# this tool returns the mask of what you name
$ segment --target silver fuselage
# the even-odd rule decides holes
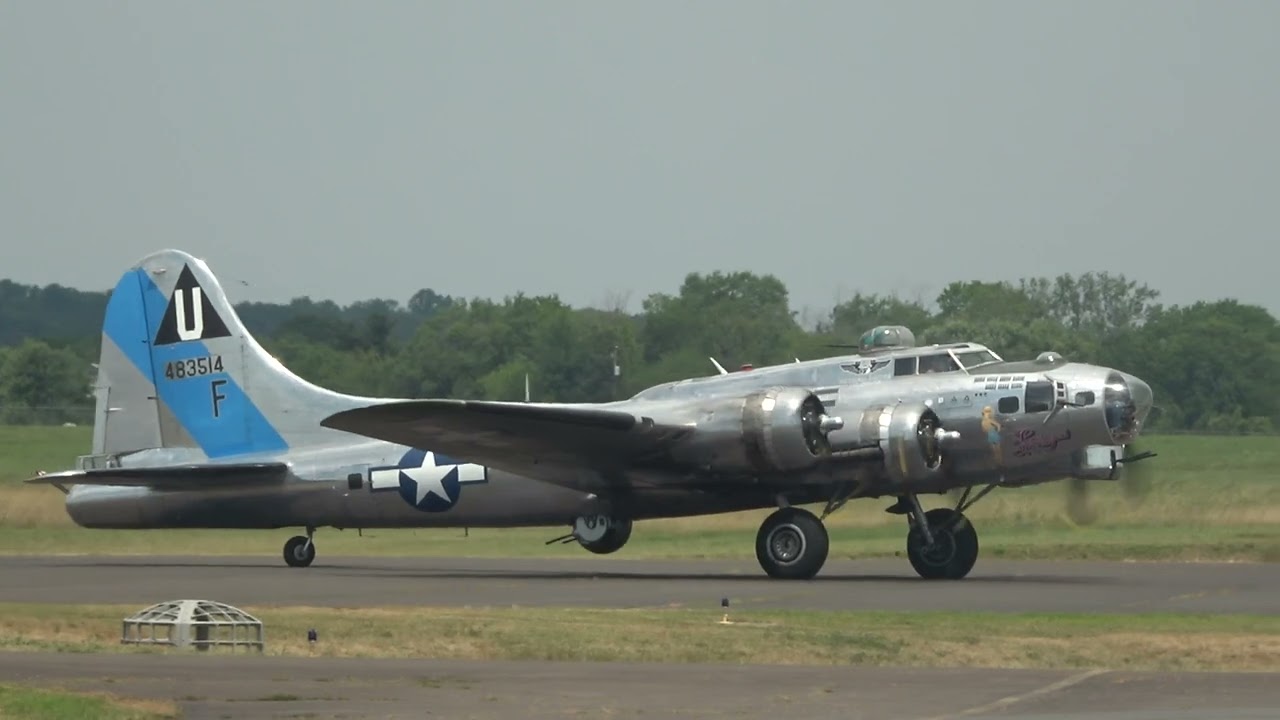
[[[958,431],[961,438],[948,448],[947,471],[927,486],[904,488],[867,461],[832,462],[785,478],[759,478],[723,486],[688,487],[687,474],[638,469],[626,501],[611,500],[634,519],[696,515],[774,506],[781,492],[794,504],[826,500],[837,482],[856,476],[865,484],[861,495],[873,497],[904,492],[942,492],[954,487],[991,483],[1016,486],[1063,478],[1105,476],[1108,471],[1096,450],[1130,441],[1138,428],[1108,419],[1105,400],[1117,391],[1139,396],[1143,418],[1150,405],[1150,390],[1140,380],[1107,368],[1066,362],[1001,362],[934,374],[894,374],[894,359],[939,351],[935,348],[914,349],[796,363],[657,386],[625,401],[605,404],[637,413],[686,414],[695,425],[704,401],[765,387],[782,385],[804,387],[817,393],[830,413],[845,417],[847,425],[829,435],[835,454],[859,447],[853,417],[874,403],[922,402],[933,408],[948,429]],[[285,482],[209,490],[162,490],[133,487],[74,486],[67,496],[67,511],[78,525],[99,528],[270,528],[302,526],[352,528],[427,527],[501,527],[562,525],[601,507],[595,495],[489,468],[486,481],[464,486],[452,506],[440,512],[425,512],[393,490],[373,488],[373,470],[394,465],[410,448],[390,443],[353,439],[337,434],[327,444],[259,455],[223,458],[228,461],[280,460],[290,466]],[[182,460],[181,450],[168,449],[127,455],[115,461],[124,466],[171,465]],[[1054,398],[1071,400],[1081,406],[1040,407],[1043,382],[1052,385]],[[1000,427],[995,433],[982,409],[990,407]]]

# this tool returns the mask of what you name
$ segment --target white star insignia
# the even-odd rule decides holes
[[[415,504],[421,504],[429,494],[433,494],[449,503],[453,501],[443,486],[442,481],[450,472],[454,470],[456,466],[435,466],[433,453],[428,452],[424,457],[423,465],[417,468],[401,469],[400,474],[414,482],[416,487],[416,497]]]
[[[438,465],[434,452],[426,452],[420,465],[415,467],[392,467],[376,469],[370,473],[371,487],[375,490],[400,488],[406,479],[414,482],[414,504],[420,506],[429,495],[434,495],[449,504],[456,502],[456,497],[451,497],[443,485],[443,480],[452,473],[456,473],[456,479],[459,484],[479,483],[488,480],[484,466],[472,463]]]

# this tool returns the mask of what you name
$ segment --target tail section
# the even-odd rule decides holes
[[[370,402],[364,398],[343,395],[313,385],[294,375],[263,349],[245,329],[217,280],[204,262],[177,250],[166,250],[147,256],[122,276],[110,296],[105,318],[98,374],[94,453],[119,453],[151,448],[191,448],[211,459],[250,454],[273,454],[295,446],[323,444],[341,436],[318,425],[329,414]]]

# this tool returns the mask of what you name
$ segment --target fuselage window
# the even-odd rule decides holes
[[[894,376],[916,375],[917,357],[907,357],[905,358],[899,358],[895,361],[894,372]]]
[[[1074,402],[1079,405],[1084,406],[1092,405],[1095,401],[1095,394],[1091,391],[1082,391],[1077,393],[1076,393]]]
[[[1026,413],[1049,412],[1055,403],[1055,392],[1053,383],[1045,381],[1027,382],[1025,397],[1026,397]]]
[[[1020,403],[1018,397],[1003,397],[998,402],[998,411],[1003,414],[1013,414],[1018,412]]]

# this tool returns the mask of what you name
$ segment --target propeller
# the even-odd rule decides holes
[[[939,433],[942,428],[938,416],[932,412],[927,412],[918,421],[916,429],[916,440],[923,456],[929,467],[936,467],[941,460],[941,444],[942,438]]]
[[[827,415],[823,403],[814,395],[810,395],[803,402],[800,409],[800,419],[801,429],[807,446],[810,452],[817,456],[824,456],[829,455],[831,450],[828,434],[843,427],[843,422],[841,418]]]
[[[1066,514],[1076,525],[1090,525],[1097,521],[1098,514],[1089,499],[1089,480],[1077,477],[1070,477],[1067,482]]]
[[[1141,462],[1157,454],[1146,449],[1143,441],[1139,440],[1124,446],[1115,459],[1115,477],[1124,498],[1132,509],[1141,506],[1153,487],[1153,466]],[[1096,522],[1099,514],[1090,497],[1091,484],[1099,481],[1073,477],[1068,479],[1067,486],[1066,513],[1073,522],[1080,525],[1088,525]]]
[[[1139,461],[1157,455],[1145,448],[1145,442],[1137,441],[1124,447],[1123,462],[1118,469],[1120,486],[1124,495],[1131,507],[1138,507],[1145,501],[1153,486],[1153,477],[1154,465]]]

